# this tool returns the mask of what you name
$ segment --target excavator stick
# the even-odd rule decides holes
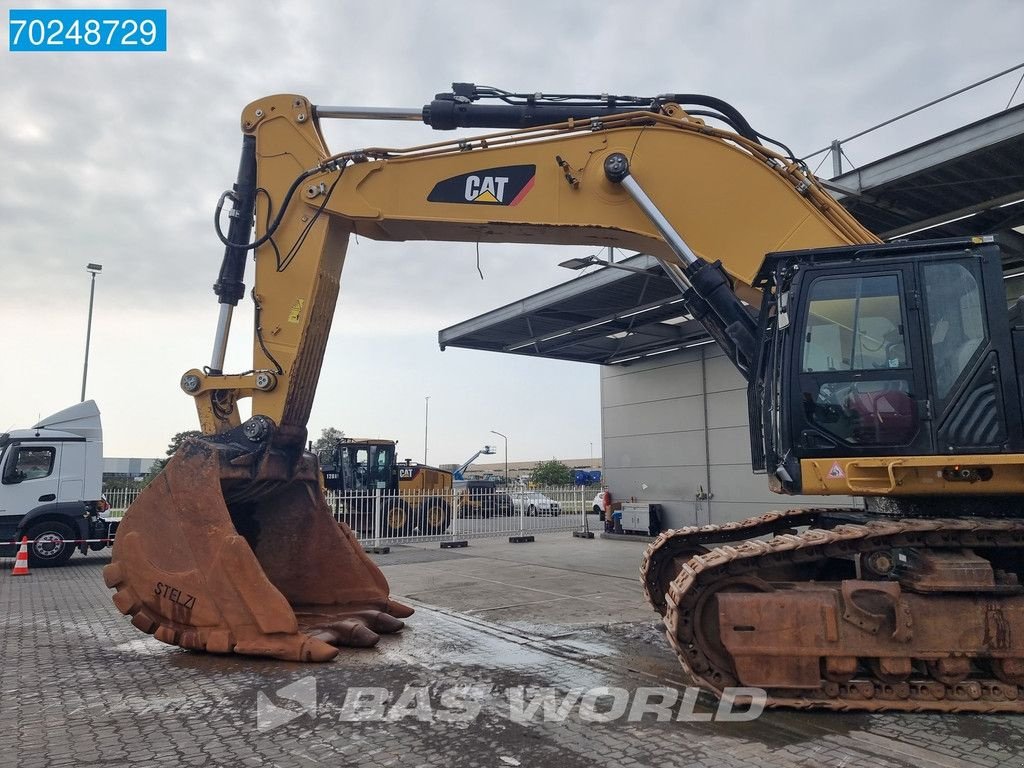
[[[256,417],[228,433],[187,440],[162,471],[129,508],[119,528],[111,563],[103,570],[106,586],[116,589],[115,605],[136,627],[163,642],[188,649],[272,657],[292,661],[328,661],[337,655],[339,646],[367,647],[375,644],[382,634],[397,632],[413,610],[390,599],[387,581],[346,525],[336,522],[321,492],[314,456],[274,445],[282,432],[266,417]],[[281,440],[281,445],[302,445],[301,440]]]

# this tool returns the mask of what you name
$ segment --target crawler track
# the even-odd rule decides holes
[[[668,638],[685,671],[705,687],[719,694],[727,687],[741,685],[725,647],[709,641],[702,631],[702,598],[729,583],[736,584],[796,580],[793,575],[828,560],[852,560],[868,552],[890,549],[980,548],[987,552],[1024,552],[1024,522],[980,518],[958,519],[897,519],[876,517],[859,510],[812,509],[777,512],[725,525],[669,531],[661,535],[644,556],[640,571],[649,603],[663,615]],[[972,658],[971,672],[964,680],[943,682],[933,675],[923,659],[914,658],[912,674],[901,679],[874,675],[866,664],[860,664],[854,677],[844,682],[831,682],[822,677],[820,689],[768,688],[769,703],[774,706],[840,710],[966,712],[1024,712],[1024,682],[1018,674],[996,676],[986,665],[988,661],[983,654]],[[1020,664],[1023,657],[1021,640],[1012,640],[1013,664]],[[941,601],[941,595],[928,598]]]

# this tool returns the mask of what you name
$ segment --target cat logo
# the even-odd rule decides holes
[[[466,178],[465,197],[466,201],[477,202],[500,203],[504,197],[504,189],[509,179],[505,176],[486,176],[482,177],[471,175]]]
[[[516,206],[523,200],[532,188],[535,180],[536,165],[518,165],[485,169],[449,178],[437,183],[428,196],[428,202],[468,204],[482,204],[506,206]]]
[[[402,480],[408,480],[413,479],[416,473],[416,468],[399,468],[399,478]]]

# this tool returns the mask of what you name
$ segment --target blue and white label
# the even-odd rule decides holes
[[[167,50],[166,9],[9,9],[9,51],[14,52],[44,51],[49,52],[82,52],[86,51],[107,52],[163,52]]]

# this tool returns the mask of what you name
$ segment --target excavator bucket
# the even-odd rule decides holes
[[[117,590],[113,603],[139,629],[170,645],[218,653],[239,653],[296,661],[328,661],[337,655],[339,646],[369,647],[383,634],[399,631],[413,610],[390,599],[387,581],[348,527],[335,521],[319,487],[317,464],[312,456],[274,447],[274,424],[260,417],[224,435],[188,440],[129,508],[117,531],[111,564],[103,570],[106,585]]]

